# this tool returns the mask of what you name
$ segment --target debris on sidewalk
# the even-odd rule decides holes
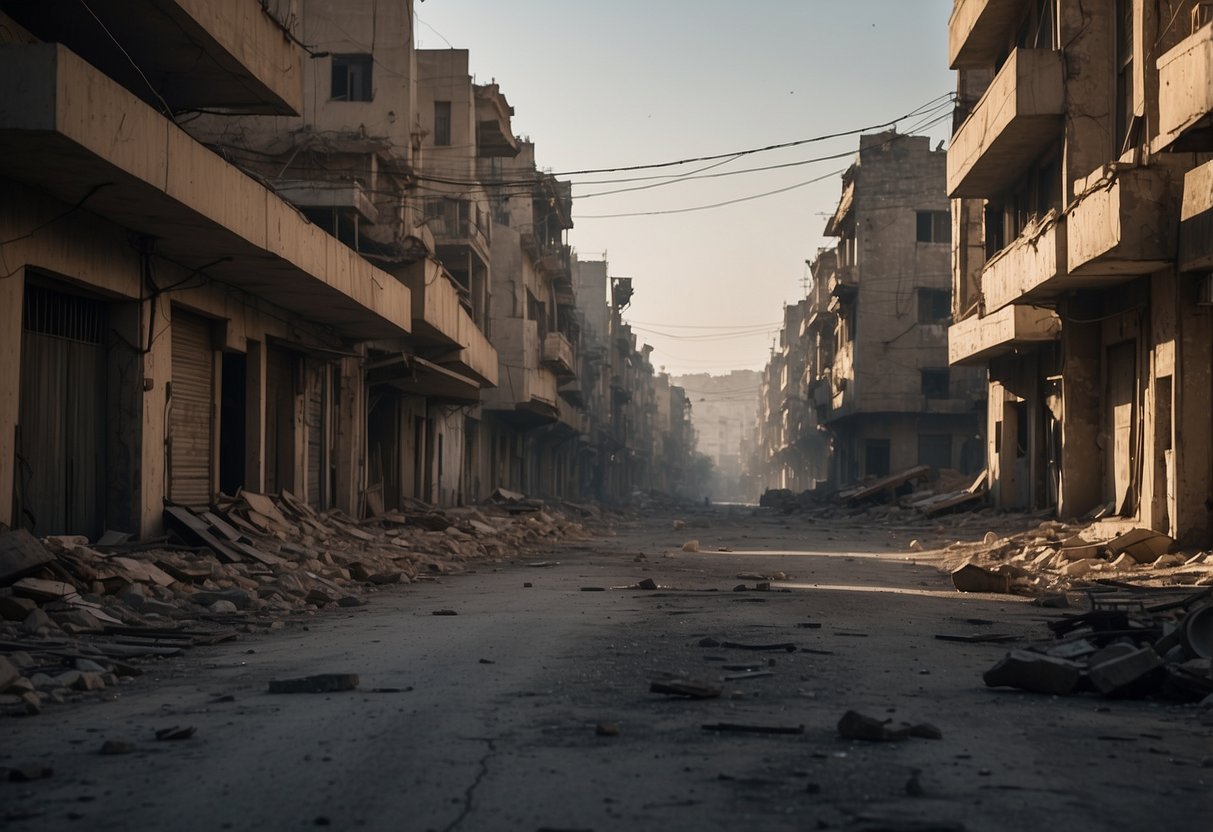
[[[94,542],[80,535],[54,535],[39,539],[24,530],[0,530],[0,638],[9,666],[0,666],[0,713],[35,714],[50,704],[113,688],[140,672],[132,662],[176,656],[189,647],[236,638],[240,632],[280,628],[286,618],[332,607],[357,608],[384,587],[427,580],[461,571],[468,560],[515,557],[538,545],[588,536],[579,519],[520,494],[500,492],[484,506],[440,509],[418,500],[405,500],[401,508],[359,521],[337,510],[320,511],[286,491],[273,496],[240,490],[202,511],[174,504],[165,505],[166,536],[148,541],[132,540],[129,534],[109,530]],[[594,516],[596,510],[580,509],[575,516]]]
[[[804,734],[805,730],[804,725],[790,726],[781,726],[729,723],[723,723],[702,724],[702,730],[717,732],[732,733],[768,734],[775,735],[797,735]]]
[[[670,696],[676,696],[698,700],[719,698],[722,694],[722,689],[719,685],[687,678],[671,676],[650,682],[650,692]]]
[[[838,733],[841,738],[877,742],[895,742],[913,737],[929,739],[942,739],[942,733],[939,728],[928,723],[913,724],[905,723],[894,725],[891,720],[882,720],[862,714],[853,710],[848,710],[840,719],[837,726]]]

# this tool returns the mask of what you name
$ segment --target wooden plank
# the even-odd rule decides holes
[[[239,562],[244,559],[241,553],[225,541],[220,539],[210,531],[209,524],[185,506],[165,506],[165,515],[181,528],[212,549],[220,559],[230,563]]]
[[[18,529],[13,531],[0,533],[0,585],[6,585],[35,571],[54,560],[53,554],[26,530]]]
[[[924,479],[930,476],[931,470],[930,465],[920,465],[881,479],[852,493],[847,499],[848,502],[857,502],[873,497],[916,479]]]

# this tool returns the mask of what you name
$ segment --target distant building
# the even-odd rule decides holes
[[[751,433],[756,415],[756,400],[760,385],[760,373],[750,370],[737,370],[721,376],[702,373],[679,376],[673,379],[685,388],[690,405],[698,452],[710,458],[714,465],[714,478],[708,490],[713,499],[723,501],[753,499],[756,495],[754,487],[742,484],[743,442]]]

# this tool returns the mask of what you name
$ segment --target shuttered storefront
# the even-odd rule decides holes
[[[62,534],[83,534],[95,539],[104,527],[105,448],[108,308],[104,302],[29,284],[24,291],[19,419],[15,473],[16,523],[39,535]]]
[[[270,344],[267,351],[266,370],[266,440],[266,467],[265,471],[266,491],[276,493],[284,489],[292,490],[294,478],[295,442],[296,357],[293,352],[275,344]]]
[[[197,509],[205,509],[211,504],[213,481],[214,353],[210,323],[204,319],[174,310],[172,317],[172,394],[170,406],[170,500]]]
[[[307,443],[307,458],[306,477],[307,487],[306,500],[308,504],[317,509],[325,508],[323,502],[326,490],[323,486],[326,464],[325,384],[328,365],[314,361],[308,361],[307,394],[305,416]]]

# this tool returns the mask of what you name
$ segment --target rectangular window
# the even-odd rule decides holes
[[[918,291],[918,323],[925,324],[933,324],[946,323],[950,317],[951,294],[949,290],[920,289]]]
[[[450,146],[452,142],[451,101],[434,101],[434,145],[439,146]]]
[[[928,465],[937,471],[943,469],[952,467],[952,436],[947,434],[919,434],[918,439],[918,464],[923,465]]]
[[[332,56],[331,89],[331,99],[336,100],[368,102],[372,100],[372,72],[373,60],[371,55],[363,54],[337,55]]]
[[[946,211],[917,211],[916,215],[917,241],[924,243],[951,243],[951,222],[950,213]]]
[[[928,400],[935,399],[949,399],[949,369],[943,369],[922,369],[921,374],[921,392]]]
[[[1116,5],[1117,45],[1116,57],[1117,61],[1116,147],[1114,153],[1118,156],[1133,144],[1135,123],[1133,77],[1133,30],[1134,20],[1132,0],[1117,0]]]

